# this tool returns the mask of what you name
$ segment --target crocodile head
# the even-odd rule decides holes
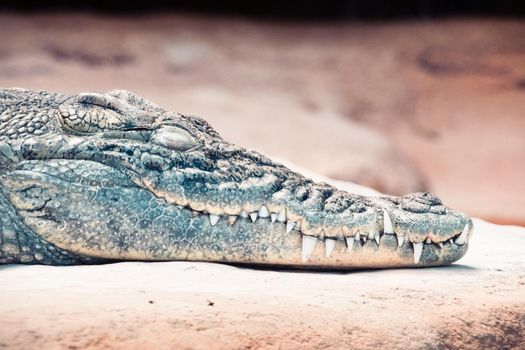
[[[472,221],[465,215],[443,206],[439,198],[429,193],[416,193],[398,197],[365,197],[348,193],[323,183],[316,183],[261,155],[224,141],[203,119],[169,112],[129,92],[117,90],[104,94],[88,93],[71,96],[15,89],[3,90],[0,124],[0,189],[25,227],[56,248],[83,257],[119,260],[196,260],[279,265],[312,268],[361,268],[446,265],[465,255],[472,230]]]

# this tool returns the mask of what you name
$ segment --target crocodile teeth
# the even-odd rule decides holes
[[[375,232],[374,238],[378,246],[379,244],[380,246],[380,234],[379,232]]]
[[[345,237],[347,245],[347,251],[350,252],[351,252],[353,248],[354,238],[352,237]]]
[[[183,209],[184,207],[181,205],[180,205],[175,206],[179,209]]]
[[[438,242],[438,244],[439,248],[443,248],[443,243],[442,242]]]
[[[278,214],[276,213],[271,213],[271,222],[273,223],[277,220]]]
[[[218,216],[213,214],[209,214],[209,218],[211,226],[215,226],[219,220],[221,218]]]
[[[249,214],[250,217],[252,222],[255,222],[256,221],[258,217],[258,213],[257,212],[253,212]]]
[[[399,235],[395,235],[397,236],[398,245],[400,248],[403,244],[404,240],[404,236],[400,234],[397,234]]]
[[[367,237],[369,239],[374,239],[375,235],[376,234],[372,231],[370,231]]]
[[[354,238],[355,241],[359,242],[360,240],[360,234],[361,233],[357,232]]]
[[[417,243],[413,242],[414,256],[414,263],[418,263],[421,257],[423,248],[423,243]]]
[[[426,244],[431,244],[432,242],[430,238],[431,237],[427,237],[425,241]]]
[[[312,236],[303,235],[302,248],[302,260],[303,262],[307,262],[313,252],[314,249],[317,242],[317,238]]]
[[[384,233],[387,234],[393,234],[394,232],[391,218],[389,213],[384,209],[383,211],[384,225]]]
[[[456,238],[455,243],[459,245],[463,245],[467,241],[468,231],[468,223],[467,223],[464,228],[462,232],[458,238]]]
[[[286,213],[286,209],[284,208],[282,208],[277,217],[277,221],[281,222],[282,223],[286,222],[287,217]]]
[[[236,222],[237,218],[237,216],[236,215],[232,215],[228,217],[228,221],[230,225],[232,225]]]
[[[266,206],[262,205],[259,210],[258,215],[259,217],[264,218],[268,218],[270,215],[268,209],[267,210]]]
[[[249,216],[247,212],[246,211],[242,211],[240,214],[241,217],[245,219],[247,219]]]
[[[295,222],[291,221],[288,221],[286,227],[286,232],[289,233],[292,231],[295,225]]]
[[[333,239],[326,239],[325,242],[325,246],[326,250],[325,255],[326,257],[330,257],[335,247],[335,245],[336,241]]]

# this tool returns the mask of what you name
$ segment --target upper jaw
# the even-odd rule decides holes
[[[400,245],[404,242],[435,244],[442,244],[452,239],[455,244],[464,245],[472,235],[472,221],[465,215],[443,206],[437,197],[425,193],[413,194],[398,198],[394,197],[370,198],[352,195],[338,191],[344,196],[351,197],[354,203],[345,210],[339,212],[331,211],[326,203],[322,205],[298,201],[285,189],[272,194],[260,192],[260,196],[251,196],[237,187],[230,189],[222,183],[208,193],[201,193],[196,197],[183,194],[184,190],[174,190],[173,183],[168,180],[170,175],[166,175],[156,181],[146,182],[146,187],[152,192],[173,204],[186,207],[191,210],[210,215],[213,224],[223,216],[234,223],[236,217],[250,217],[252,221],[262,218],[283,223],[287,226],[287,233],[294,229],[304,235],[320,238],[348,239],[357,237],[379,240],[382,235],[395,235]],[[277,180],[267,173],[251,185],[261,188],[270,187]],[[410,201],[421,201],[429,196],[434,202],[430,201],[429,208],[415,208],[406,203]],[[236,200],[221,203],[217,198],[230,198],[233,193]]]
[[[217,175],[217,179],[211,178],[206,191],[200,191],[185,187],[185,169],[172,169],[164,172],[162,176],[155,176],[154,172],[145,177],[144,187],[173,204],[187,207],[192,210],[213,215],[215,221],[217,217],[234,217],[241,216],[255,218],[260,217],[269,218],[272,222],[278,220],[287,224],[288,230],[295,229],[308,236],[346,239],[358,235],[372,238],[387,234],[395,234],[399,242],[428,243],[441,244],[451,239],[460,244],[466,243],[472,234],[472,221],[466,215],[443,206],[439,198],[431,193],[414,193],[399,197],[363,197],[336,190],[327,184],[317,184],[277,164],[272,164],[259,176],[250,177],[238,182],[228,177],[228,169],[219,166],[212,176]],[[308,188],[310,197],[305,200],[299,199],[298,188]],[[235,162],[237,157],[217,161]]]
[[[282,167],[273,166],[261,176],[244,179],[238,184],[234,180],[221,182],[229,170],[217,168],[217,184],[209,185],[209,189],[216,187],[210,194],[222,194],[228,201],[218,199],[206,193],[184,188],[185,173],[187,169],[166,168],[161,177],[157,171],[147,168],[135,168],[132,162],[125,161],[129,156],[120,150],[121,158],[117,160],[115,150],[124,149],[131,146],[136,151],[142,152],[141,161],[146,161],[152,158],[169,158],[172,154],[170,147],[192,148],[191,136],[180,130],[172,131],[168,125],[155,132],[153,147],[140,140],[97,139],[93,141],[91,137],[60,137],[58,141],[50,143],[40,140],[47,156],[55,152],[57,157],[73,153],[78,157],[90,158],[94,155],[92,148],[105,147],[111,153],[102,152],[104,156],[99,160],[115,167],[117,162],[126,162],[120,167],[135,171],[147,189],[174,204],[187,206],[195,210],[205,211],[215,215],[240,215],[244,212],[249,214],[267,211],[274,216],[286,210],[287,221],[293,222],[295,227],[300,227],[304,234],[313,236],[344,237],[355,236],[359,231],[360,235],[394,234],[414,242],[423,242],[429,240],[435,243],[445,242],[463,232],[466,225],[471,227],[470,219],[465,215],[445,207],[436,196],[426,193],[415,193],[400,197],[368,198],[355,196],[327,187],[332,193],[330,199],[313,197],[303,201],[297,199],[297,188],[287,184],[291,178],[300,183],[300,187],[313,189],[311,193],[317,194],[322,192],[323,187],[299,176]],[[160,153],[164,147],[165,156],[144,156],[151,154]],[[345,203],[343,208],[334,208],[334,204]],[[272,188],[281,188],[275,192]],[[222,161],[236,161],[231,159]]]
[[[349,238],[357,235],[371,238],[385,234],[395,234],[399,241],[408,241],[416,243],[429,242],[439,244],[452,238],[463,245],[472,235],[472,222],[466,215],[444,207],[437,196],[426,193],[417,193],[399,197],[369,198],[353,196],[329,187],[332,192],[331,200],[339,195],[344,199],[330,202],[325,198],[311,198],[305,201],[299,201],[294,187],[282,182],[294,177],[302,186],[316,188],[312,193],[320,193],[323,187],[303,178],[283,167],[277,169],[285,175],[278,179],[272,171],[265,172],[262,177],[245,178],[238,187],[232,180],[232,187],[219,181],[215,193],[221,192],[230,194],[223,197],[236,199],[227,201],[210,198],[210,194],[196,192],[187,196],[183,187],[184,177],[180,175],[183,170],[173,168],[163,172],[161,177],[155,170],[132,169],[129,163],[123,167],[138,172],[138,179],[146,189],[176,205],[188,206],[191,210],[202,211],[217,216],[235,216],[268,217],[275,221],[279,217],[291,229],[300,230],[303,235],[319,237]],[[184,134],[175,134],[166,126],[167,130],[155,133],[158,145],[153,146],[152,150],[169,146],[186,146],[190,141],[184,138]],[[82,150],[89,150],[92,143],[89,138],[82,138],[82,142],[74,142],[75,136],[66,147],[59,147],[67,155],[70,149],[77,149],[77,155],[83,155]],[[120,145],[124,148],[130,143],[140,145],[148,153],[149,146],[139,140],[97,140],[97,146],[108,144]],[[345,210],[333,209],[334,203],[338,204],[351,197],[351,202]],[[282,187],[277,193],[269,189],[274,187]],[[115,167],[115,161],[105,157],[101,162],[109,159]],[[218,172],[224,172],[228,169],[218,169]],[[90,157],[91,152],[87,151],[86,157]],[[172,153],[166,149],[167,154]]]

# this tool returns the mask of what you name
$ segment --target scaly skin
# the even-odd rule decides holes
[[[310,268],[347,269],[447,265],[465,255],[472,230],[472,221],[466,216],[443,206],[437,196],[427,193],[415,193],[400,197],[370,198],[351,194],[322,183],[315,183],[258,153],[246,150],[224,141],[204,120],[167,111],[129,92],[116,90],[105,94],[88,93],[74,96],[17,89],[0,89],[0,263],[36,263],[61,265],[124,260],[191,260]]]

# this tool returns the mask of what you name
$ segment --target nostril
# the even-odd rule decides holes
[[[416,213],[420,213],[429,212],[431,207],[427,204],[424,204],[411,198],[404,198],[401,202],[401,208],[408,211]]]
[[[438,214],[442,214],[445,210],[442,204],[440,199],[434,194],[426,192],[420,192],[408,194],[402,197],[400,201],[401,208],[408,211],[417,213],[432,212]],[[431,209],[436,208],[435,211]]]
[[[402,197],[402,200],[409,201],[415,201],[425,205],[433,206],[437,205],[441,205],[442,203],[439,197],[436,195],[432,193],[426,192],[418,192],[414,193],[408,194]]]

